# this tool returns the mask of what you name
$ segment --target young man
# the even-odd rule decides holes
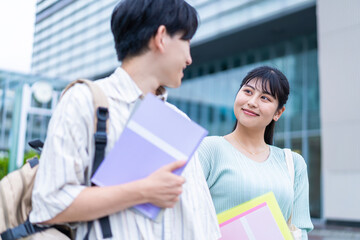
[[[89,175],[94,155],[94,112],[91,93],[86,85],[78,84],[70,89],[64,96],[57,107],[51,120],[36,179],[32,198],[33,208],[29,220],[34,223],[51,224],[67,222],[79,222],[76,239],[83,239],[88,230],[87,222],[109,215],[113,239],[166,239],[170,240],[183,239],[210,240],[220,238],[215,212],[204,176],[196,155],[185,168],[182,176],[173,175],[172,171],[184,165],[184,161],[178,161],[161,168],[147,178],[121,185],[109,187],[89,187]],[[109,152],[120,135],[136,101],[140,96],[150,92],[166,98],[166,92],[163,86],[172,87],[180,87],[183,71],[191,62],[189,42],[196,31],[198,23],[196,10],[183,0],[123,0],[115,8],[112,15],[111,24],[117,55],[122,64],[111,76],[96,82],[109,98],[109,118],[108,137],[106,153]],[[149,202],[166,209],[159,221],[153,221],[132,210],[133,205]],[[90,230],[89,239],[103,239],[100,223],[96,220]]]

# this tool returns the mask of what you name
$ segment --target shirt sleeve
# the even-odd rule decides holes
[[[89,147],[93,141],[92,136],[94,118],[91,93],[86,86],[78,84],[70,89],[63,97],[57,106],[49,123],[46,141],[40,158],[38,171],[36,175],[32,198],[32,211],[30,214],[30,221],[35,223],[50,220],[66,209],[86,186],[87,177],[86,172],[91,161],[92,151]]]
[[[200,164],[204,174],[206,180],[209,186],[209,179],[212,165],[211,162],[212,156],[213,154],[211,153],[212,149],[209,143],[209,139],[207,136],[202,142],[199,147],[198,150],[198,156]]]
[[[294,198],[293,213],[292,222],[294,225],[302,230],[302,239],[308,239],[307,232],[309,232],[313,229],[313,225],[311,221],[310,215],[309,204],[309,183],[308,179],[307,166],[302,156],[298,154],[293,152],[293,156],[295,169],[294,194]]]
[[[215,208],[211,197],[209,189],[202,172],[201,167],[199,160],[199,155],[196,151],[194,155],[190,161],[187,167],[189,171],[184,171],[184,178],[190,177],[189,174],[191,172],[193,180],[192,183],[196,183],[196,188],[198,207],[192,211],[200,211],[196,215],[192,214],[192,218],[198,218],[194,222],[200,225],[202,230],[207,234],[207,239],[220,239],[221,235],[219,225],[217,220]]]

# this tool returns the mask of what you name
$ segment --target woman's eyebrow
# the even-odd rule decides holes
[[[263,90],[262,92],[263,94],[267,94],[272,96],[272,94],[266,90]],[[253,89],[254,90],[255,90],[257,89],[253,86],[248,84],[245,84],[246,87],[249,87]]]
[[[249,87],[253,89],[254,90],[256,90],[255,87],[251,86],[253,85],[245,84],[246,87]]]
[[[272,94],[266,90],[264,90],[263,93],[266,94],[273,96],[272,95]]]

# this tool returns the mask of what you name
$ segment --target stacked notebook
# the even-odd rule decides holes
[[[223,240],[235,240],[239,239],[244,240],[291,240],[293,239],[275,197],[273,193],[270,192],[223,212],[217,215]]]
[[[99,186],[109,186],[122,184],[141,179],[146,177],[161,167],[177,160],[189,160],[192,156],[202,140],[207,134],[206,130],[152,94],[148,94],[137,106],[134,110],[121,135],[115,144],[113,148],[105,158],[91,179],[93,183]],[[134,208],[150,218],[155,220],[161,209],[149,203],[135,206]],[[175,174],[180,175],[185,166],[174,171]]]

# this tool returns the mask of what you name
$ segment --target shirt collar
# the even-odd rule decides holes
[[[124,100],[128,103],[132,103],[136,101],[137,99],[142,98],[143,98],[143,93],[136,84],[130,76],[123,68],[119,67],[118,67],[113,74],[109,77],[114,83],[115,91],[111,91],[111,93],[109,93],[109,96],[116,99],[120,98],[120,96],[123,96],[122,100]],[[161,100],[166,101],[168,94],[167,90],[162,86],[161,86],[157,89],[156,93],[156,97],[157,95]]]

